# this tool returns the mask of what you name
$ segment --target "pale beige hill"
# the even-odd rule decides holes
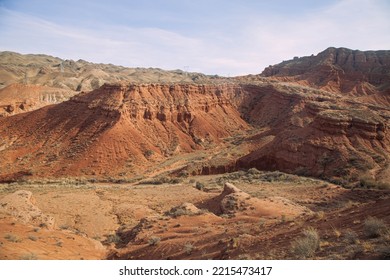
[[[80,59],[76,61],[70,60],[66,60],[46,55],[24,55],[8,51],[4,52],[0,52],[0,88],[15,83],[33,84],[65,89],[75,91],[90,91],[98,88],[106,83],[116,83],[120,82],[137,83],[193,83],[216,82],[221,78],[215,76],[209,76],[199,73],[192,73],[179,70],[167,71],[157,68],[132,68],[107,64],[101,64],[91,63]]]
[[[45,86],[36,85],[16,84],[12,84],[0,89],[0,116],[7,116],[25,112],[41,108],[41,107],[52,104],[56,104],[67,100],[73,96],[78,93],[76,91],[64,89]]]
[[[152,83],[169,84],[176,83],[220,83],[226,80],[217,76],[207,76],[203,74],[186,72],[179,70],[167,71],[157,68],[132,68],[107,64],[101,64],[91,63],[81,59],[77,61],[61,59],[47,55],[36,55],[32,54],[24,55],[12,52],[0,52],[0,117],[12,115],[37,109],[47,105],[59,103],[67,100],[71,97],[81,92],[88,92],[99,88],[105,84],[126,83],[140,84],[145,83],[149,84]]]

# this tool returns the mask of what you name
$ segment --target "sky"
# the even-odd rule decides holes
[[[40,0],[0,0],[0,51],[13,51],[21,53],[46,54],[66,59],[81,59],[98,63],[109,63],[131,67],[155,67],[167,70],[180,69],[192,72],[230,76],[260,73],[266,67],[295,57],[316,54],[331,46],[363,50],[371,50],[390,49],[390,1],[386,0],[263,0],[109,0],[70,0],[66,1]]]

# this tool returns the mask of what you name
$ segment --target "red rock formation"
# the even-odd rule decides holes
[[[198,161],[187,167],[188,174],[211,174],[229,172],[237,169],[254,167],[267,170],[277,170],[320,177],[357,181],[362,175],[387,180],[390,173],[389,164],[389,127],[390,113],[386,94],[389,78],[389,51],[363,52],[330,48],[316,56],[294,59],[266,69],[262,75],[270,78],[256,76],[239,78],[244,84],[199,85],[191,84],[106,85],[89,93],[82,92],[66,102],[42,108],[36,111],[0,119],[0,177],[7,180],[27,171],[37,177],[58,176],[77,176],[100,177],[122,174],[130,177],[144,172],[145,167],[153,165],[171,155],[186,153],[199,149],[206,149],[212,143],[223,149],[222,138],[244,133],[248,128],[252,128],[251,136],[236,144],[239,154],[222,157],[212,157],[202,162]],[[15,106],[5,108],[9,111],[15,110]],[[186,169],[183,164],[178,170]]]
[[[390,94],[388,82],[390,78],[390,51],[364,51],[352,50],[344,48],[329,48],[315,56],[302,57],[287,61],[268,67],[262,72],[261,76],[266,77],[273,77],[283,81],[292,81],[307,82],[308,85],[318,87],[329,91],[347,93],[355,95],[371,95],[380,92],[387,96]]]
[[[356,180],[361,176],[365,175],[379,178],[381,173],[388,171],[390,137],[388,130],[390,115],[389,110],[381,110],[380,107],[367,106],[360,103],[351,104],[335,99],[324,99],[319,96],[306,96],[302,94],[293,94],[282,92],[273,92],[258,99],[249,119],[267,129],[250,138],[252,145],[252,151],[237,161],[238,168],[247,168],[254,167],[264,170],[281,170],[288,172],[326,178],[336,178],[350,180]],[[273,104],[273,114],[265,115],[270,106],[269,104]]]
[[[89,93],[82,93],[63,103],[42,108],[36,111],[0,119],[2,146],[0,153],[2,174],[9,174],[22,170],[31,169],[36,176],[54,176],[83,175],[92,176],[113,175],[135,169],[150,160],[149,155],[155,160],[177,153],[188,152],[201,148],[203,142],[218,142],[223,138],[248,127],[247,123],[242,119],[235,105],[243,96],[241,88],[234,85],[213,86],[183,85],[134,85],[107,85]]]

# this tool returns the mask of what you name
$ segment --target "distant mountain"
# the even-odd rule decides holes
[[[208,76],[203,74],[186,72],[181,70],[167,71],[156,68],[131,68],[109,64],[98,64],[92,63],[82,60],[75,61],[71,60],[64,60],[56,57],[45,55],[36,55],[32,54],[24,55],[13,52],[5,51],[0,53],[0,116],[4,116],[11,115],[36,109],[49,104],[55,104],[66,100],[82,91],[91,91],[97,89],[105,84],[126,83],[158,83],[162,84],[179,83],[214,83],[223,81],[225,80],[217,76]]]
[[[325,90],[337,92],[347,93],[358,96],[376,94],[379,92],[385,92],[388,96],[390,93],[390,50],[372,51],[366,51],[352,50],[345,48],[335,48],[331,47],[316,55],[308,56],[285,61],[279,64],[267,67],[261,74],[262,77],[271,77],[286,81],[307,82],[308,85],[318,87]]]
[[[46,55],[36,55],[32,54],[24,55],[12,52],[6,51],[0,53],[0,88],[14,83],[31,84],[60,88],[75,91],[90,91],[98,88],[105,83],[116,83],[120,82],[135,83],[177,83],[181,82],[186,83],[200,83],[215,79],[215,76],[207,76],[203,74],[186,72],[181,70],[167,71],[156,68],[132,68],[107,64],[99,64],[88,62],[84,60],[72,61],[74,60],[64,60],[59,58]]]

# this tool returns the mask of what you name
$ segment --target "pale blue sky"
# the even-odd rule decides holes
[[[390,49],[390,0],[332,0],[326,1],[300,0],[296,1],[268,0],[264,1],[246,0],[191,0],[128,0],[95,1],[89,0],[50,1],[46,0],[0,0],[0,50],[7,50],[25,53],[44,53],[67,59],[83,59],[94,62],[110,63],[133,67],[157,67],[165,69],[187,69],[208,74],[233,75],[259,73],[268,65],[275,64],[293,57],[315,54],[330,46],[367,50]]]

